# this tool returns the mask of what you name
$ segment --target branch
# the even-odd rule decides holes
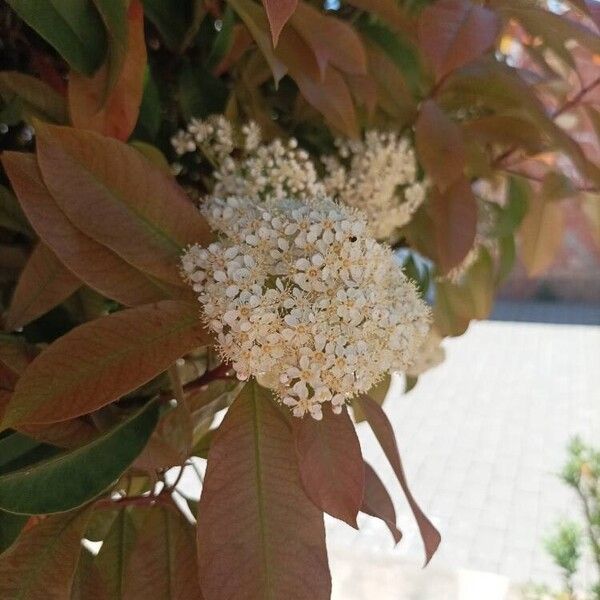
[[[230,379],[234,377],[228,373],[233,369],[229,363],[222,363],[220,366],[205,373],[200,377],[195,380],[188,383],[183,386],[183,390],[186,394],[197,391],[215,380],[222,379]]]
[[[578,93],[556,110],[550,117],[553,120],[578,105],[585,96],[588,93],[600,84],[600,76],[599,76],[589,84],[580,89]],[[503,162],[504,162],[518,150],[518,146],[512,146],[492,161],[492,166],[497,167],[501,167]]]

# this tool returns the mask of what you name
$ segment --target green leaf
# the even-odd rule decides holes
[[[58,124],[65,124],[68,120],[67,108],[65,99],[43,81],[22,73],[14,71],[0,72],[0,95],[6,104],[14,100],[18,101],[23,119],[31,123],[31,117]]]
[[[222,600],[234,598],[285,598],[289,600],[325,600],[330,597],[331,585],[327,562],[322,514],[306,496],[302,488],[295,458],[293,437],[288,425],[273,402],[270,391],[251,381],[232,405],[211,444],[207,469],[198,511],[198,541],[200,582],[204,595],[212,600]]]
[[[22,211],[16,198],[6,187],[0,185],[0,227],[20,233],[30,238],[32,237],[32,230],[25,216]]]
[[[140,138],[151,141],[157,136],[161,123],[161,102],[158,87],[149,67],[147,67],[144,76],[144,86],[137,124],[132,137],[135,138]]]
[[[157,423],[159,408],[157,402],[151,402],[126,420],[88,444],[22,470],[0,476],[0,509],[19,514],[43,514],[68,511],[80,506],[99,495],[113,484],[130,465],[143,449]]]
[[[233,27],[235,23],[235,14],[230,6],[226,6],[222,21],[222,26],[213,43],[207,62],[207,67],[210,71],[223,59],[231,45],[232,39]]]
[[[12,432],[0,439],[0,475],[11,469],[11,467],[16,461],[29,453],[40,445],[39,441],[31,438],[18,432]]]
[[[184,248],[193,243],[207,244],[212,238],[212,234],[206,222],[173,178],[151,164],[136,150],[119,141],[88,131],[45,125],[37,128],[38,163],[45,183],[53,198],[73,224],[85,234],[111,249],[137,268],[167,282],[182,285],[179,269],[180,256]]]
[[[309,417],[293,421],[293,429],[302,485],[307,495],[318,508],[358,529],[356,518],[363,500],[365,480],[363,461],[359,441],[353,424],[344,406],[342,413],[337,415],[329,408],[323,411],[323,418],[319,422]]]
[[[414,376],[406,375],[405,378],[405,386],[404,393],[407,393],[413,389],[414,389],[418,382],[419,377],[418,376]]]
[[[145,15],[157,28],[167,46],[171,51],[181,53],[191,44],[205,14],[203,3],[198,0],[179,0],[175,2],[168,0],[142,0]]]
[[[2,424],[5,428],[19,423],[36,424],[57,422],[94,411],[139,387],[167,369],[175,360],[195,348],[209,343],[210,338],[198,316],[196,306],[178,301],[164,301],[157,303],[120,311],[81,325],[57,340],[30,363],[16,385],[15,391],[7,407]]]
[[[63,302],[81,286],[81,281],[70,271],[65,267],[48,246],[38,241],[19,277],[6,317],[6,328],[11,331],[21,328]]]
[[[19,535],[29,518],[27,515],[17,515],[3,511],[0,511],[0,555],[10,547]]]
[[[178,86],[178,98],[182,118],[187,121],[193,117],[202,118],[214,113],[222,112],[229,93],[227,87],[222,80],[216,78],[201,65],[186,64],[179,73]]]
[[[403,75],[412,93],[416,96],[420,91],[424,80],[423,71],[420,58],[416,48],[404,35],[392,32],[382,24],[364,21],[360,23],[360,29],[366,36],[370,40],[382,49],[398,68]]]
[[[382,406],[390,389],[392,377],[390,373],[386,373],[382,379],[370,389],[368,393],[369,397]],[[358,423],[365,421],[366,417],[358,403],[354,403],[352,406],[355,422]]]
[[[514,235],[508,235],[498,239],[499,262],[496,277],[496,286],[504,282],[512,270],[516,260],[516,247]]]
[[[0,556],[0,598],[14,600],[63,600],[71,597],[71,589],[76,568],[82,547],[81,540],[92,511],[88,509],[63,515],[51,516],[21,534],[8,550]]]
[[[8,3],[22,19],[57,50],[74,69],[89,76],[100,66],[105,55],[107,42],[105,29],[100,16],[94,6],[92,0],[37,0],[33,2],[29,0],[7,0]]]
[[[506,201],[506,205],[498,210],[495,218],[495,222],[492,231],[492,236],[503,237],[513,234],[520,224],[527,213],[528,203],[532,193],[531,185],[525,178],[510,176],[508,183],[508,191]]]
[[[113,89],[121,73],[127,52],[128,48],[128,34],[127,3],[122,0],[93,0],[95,5],[103,20],[107,31],[108,45],[106,61],[107,65],[107,70],[106,83],[99,107],[100,108]]]

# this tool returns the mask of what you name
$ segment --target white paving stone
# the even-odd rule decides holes
[[[359,533],[331,518],[327,526],[334,581],[334,600],[422,600],[470,600],[458,588],[458,569],[493,572],[516,584],[531,580],[553,584],[558,580],[558,572],[542,549],[542,540],[560,516],[578,516],[573,496],[556,476],[564,461],[566,444],[575,433],[590,441],[600,439],[600,326],[490,321],[473,324],[465,336],[447,341],[447,362],[425,376],[411,393],[388,398],[385,409],[393,423],[412,491],[445,537],[440,550],[427,571],[417,570],[423,555],[418,533],[393,474],[368,427],[361,424],[359,434],[365,457],[377,470],[394,498],[405,539],[394,549],[388,530],[375,519],[361,516],[362,529]],[[480,600],[495,600],[491,592]]]

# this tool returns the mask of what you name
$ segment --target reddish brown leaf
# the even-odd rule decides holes
[[[565,223],[563,209],[560,203],[536,196],[532,196],[529,201],[529,209],[521,225],[519,232],[521,257],[529,275],[533,277],[539,275],[552,265],[558,249],[562,246]]]
[[[163,301],[155,304],[124,310],[81,325],[60,338],[34,359],[18,381],[11,401],[4,416],[3,427],[25,424],[54,423],[94,411],[142,385],[163,371],[178,358],[196,347],[208,344],[211,340],[198,319],[196,308],[190,304],[174,301]]]
[[[388,492],[377,474],[369,464],[364,462],[365,476],[365,490],[364,499],[361,507],[361,511],[367,514],[383,521],[390,531],[396,544],[400,542],[402,535],[401,531],[396,527],[396,515],[394,506]]]
[[[499,17],[490,9],[473,4],[468,0],[439,0],[422,11],[419,21],[418,33],[419,43],[432,65],[437,78],[441,78],[460,67],[478,58],[492,47],[499,33],[501,24]]]
[[[198,580],[195,529],[174,506],[157,506],[143,511],[144,517],[140,523],[135,543],[128,558],[123,580],[122,597],[128,599],[156,598],[162,600],[203,600]]]
[[[79,231],[61,211],[43,183],[34,155],[14,152],[5,152],[2,156],[2,162],[24,211],[39,237],[49,246],[65,265],[83,281],[98,292],[123,304],[130,306],[161,300],[178,293],[167,284],[156,281],[137,270],[112,251]]]
[[[53,198],[72,223],[85,234],[111,249],[136,268],[171,283],[180,284],[179,259],[183,249],[190,243],[207,243],[212,237],[207,224],[174,179],[153,165],[136,150],[116,140],[88,131],[45,125],[37,129],[38,161],[43,179]]]
[[[143,24],[143,11],[139,0],[132,0],[128,12],[128,35],[127,52],[122,63],[120,73],[112,87],[110,79],[115,77],[109,60],[90,78],[71,70],[69,78],[69,106],[72,123],[78,128],[91,129],[108,136],[122,140],[126,140],[134,129],[137,119],[143,91],[143,80],[146,63],[146,51]],[[110,93],[105,94],[110,87]]]
[[[302,489],[294,452],[292,432],[274,404],[269,391],[250,381],[232,405],[212,441],[208,461],[208,466],[198,510],[198,536],[200,583],[204,593],[211,600],[253,600],[260,598],[295,600],[325,600],[330,597],[331,585],[326,553],[323,515],[309,500]]]
[[[336,415],[330,410],[325,410],[321,422],[309,417],[295,420],[293,428],[302,484],[307,495],[319,509],[357,528],[356,518],[363,500],[365,481],[364,468],[360,446],[353,424],[345,407],[341,415]]]
[[[0,387],[12,391],[21,374],[37,354],[37,350],[34,346],[27,344],[23,338],[14,336],[2,335],[0,338]]]
[[[363,411],[370,426],[395,473],[401,486],[417,522],[423,541],[426,553],[426,564],[431,560],[441,541],[441,536],[437,530],[422,511],[415,500],[408,486],[392,426],[382,408],[374,401],[364,394],[355,400]]]
[[[38,524],[24,531],[17,540],[0,558],[0,597],[4,599],[53,600],[63,600],[70,597],[73,579],[81,549],[81,541],[92,511],[88,509],[45,518]]]
[[[473,246],[475,238],[477,223],[477,204],[469,183],[464,176],[443,193],[433,188],[429,198],[429,209],[434,226],[435,256],[441,273],[446,273],[455,266],[461,263]]]
[[[359,36],[353,28],[345,22],[334,17],[324,15],[318,10],[306,3],[300,2],[296,11],[291,19],[291,23],[313,52],[320,69],[322,78],[329,63],[343,72],[354,75],[366,75],[367,63],[365,50]]]
[[[466,155],[462,131],[440,108],[434,100],[427,100],[421,104],[420,112],[415,127],[416,148],[419,158],[425,169],[437,185],[439,189],[443,191],[462,176],[465,165]]]
[[[269,22],[272,36],[273,46],[277,46],[278,41],[281,31],[296,9],[298,5],[298,0],[262,0]]]
[[[38,243],[34,249],[24,269],[21,274],[13,295],[6,318],[6,326],[8,330],[15,330],[20,328],[44,314],[62,302],[76,291],[82,283],[72,272],[65,268],[53,252],[44,243]]]
[[[376,15],[392,29],[401,32],[410,39],[415,38],[415,25],[412,19],[399,5],[395,0],[347,0],[347,3],[355,7],[372,13]]]
[[[266,14],[256,3],[251,0],[229,0],[229,3],[240,17],[252,35],[270,67],[276,84],[280,81],[287,71],[286,67],[274,53],[271,38],[269,35],[269,25]]]

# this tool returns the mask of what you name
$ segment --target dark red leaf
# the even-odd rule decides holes
[[[384,522],[390,531],[396,544],[400,542],[402,535],[396,524],[396,515],[394,506],[388,492],[377,474],[369,464],[365,461],[364,465],[365,473],[365,490],[364,499],[361,507],[361,511],[373,517],[378,518]]]
[[[438,0],[422,11],[419,21],[418,36],[420,45],[433,66],[437,79],[441,79],[447,74],[479,57],[492,47],[500,30],[501,22],[496,13],[487,8],[476,5],[467,0]]]
[[[368,422],[397,477],[417,522],[426,552],[426,564],[431,560],[441,541],[441,537],[439,533],[420,508],[409,489],[392,426],[382,408],[365,394],[353,400],[359,404],[365,415]]]
[[[332,591],[326,555],[323,515],[306,496],[302,488],[296,460],[292,432],[271,398],[271,392],[250,381],[233,403],[212,441],[209,453],[207,470],[198,511],[198,539],[200,582],[204,595],[211,600],[252,600],[267,598],[293,600],[328,600]]]
[[[461,263],[473,246],[475,239],[477,223],[477,203],[467,179],[463,177],[442,193],[438,189],[433,189],[429,198],[429,211],[433,222],[436,260],[441,273],[446,273],[451,269]]]
[[[439,189],[443,191],[462,176],[465,166],[466,154],[462,130],[440,108],[434,100],[427,100],[420,106],[420,112],[415,127],[415,137],[418,156],[426,171],[434,181]]]
[[[309,417],[294,420],[293,428],[301,478],[305,492],[318,508],[356,528],[356,518],[363,500],[365,480],[364,469],[360,445],[352,422],[345,407],[341,415],[336,415],[330,410],[323,411],[323,418],[320,422]]]

